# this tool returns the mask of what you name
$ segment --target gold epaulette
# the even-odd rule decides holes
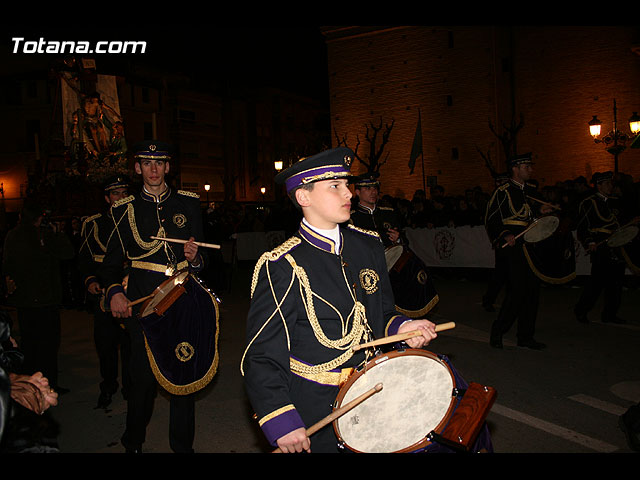
[[[255,265],[251,285],[251,297],[257,284],[259,273],[263,265],[268,261],[276,261],[286,254],[301,243],[301,238],[293,236],[274,249],[270,251],[263,253]]]
[[[92,216],[86,218],[83,222],[83,223],[87,224],[101,217],[102,215],[103,214],[99,213]]]
[[[383,210],[390,211],[394,211],[394,208],[390,207],[378,207],[378,209]]]
[[[352,224],[348,224],[346,228],[357,231],[366,235],[371,236],[376,238],[380,238],[380,236],[378,232],[371,230],[364,229],[356,226]]]
[[[126,197],[116,201],[112,206],[112,208],[116,208],[122,205],[130,202],[135,199],[135,196],[134,195],[130,195]]]
[[[197,193],[189,191],[183,190],[177,190],[177,192],[178,194],[187,196],[199,199],[200,197],[201,196]]]
[[[288,239],[280,245],[271,251],[266,253],[268,260],[272,261],[276,261],[295,247],[301,243],[301,238],[294,236]]]

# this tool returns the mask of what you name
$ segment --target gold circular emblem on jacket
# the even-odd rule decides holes
[[[420,284],[425,285],[427,281],[427,274],[424,270],[420,270],[417,275],[417,280]]]
[[[377,290],[378,286],[379,279],[378,275],[375,270],[369,269],[364,269],[360,271],[359,276],[362,288],[364,289],[367,294],[372,294]]]
[[[173,220],[174,224],[181,228],[186,224],[187,220],[184,214],[176,214],[173,216]]]
[[[176,346],[175,351],[176,356],[180,361],[185,362],[189,361],[193,356],[195,352],[194,347],[187,342],[181,342]]]

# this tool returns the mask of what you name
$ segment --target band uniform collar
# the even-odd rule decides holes
[[[376,206],[370,208],[358,202],[356,209],[361,212],[364,213],[372,215],[376,208]]]
[[[145,200],[150,201],[156,203],[160,203],[168,198],[171,192],[170,188],[165,182],[165,190],[158,195],[151,194],[144,186],[141,192],[141,197]]]
[[[516,186],[522,190],[524,190],[524,184],[525,183],[521,184],[513,179],[514,178],[510,178],[510,182],[511,182]]]
[[[315,231],[307,224],[301,221],[298,232],[301,237],[315,247],[327,252],[328,253],[337,254],[335,241],[322,235]],[[341,231],[339,234],[341,239],[340,246],[340,250],[342,250],[343,241]]]
[[[598,196],[605,202],[607,201],[609,197],[605,195],[600,192],[596,192],[597,197]]]

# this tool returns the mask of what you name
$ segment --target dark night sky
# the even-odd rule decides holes
[[[99,72],[106,68],[115,68],[128,61],[150,64],[158,68],[201,76],[206,75],[232,82],[245,82],[250,85],[264,85],[281,87],[325,100],[328,94],[326,46],[317,26],[282,27],[226,26],[214,24],[197,23],[147,27],[120,25],[114,28],[88,28],[35,27],[31,24],[1,25],[2,55],[3,71],[16,60],[23,64],[53,56],[44,54],[12,54],[14,43],[12,37],[23,37],[28,41],[38,41],[40,37],[52,41],[143,40],[147,42],[147,53],[128,56],[120,55],[94,55]]]

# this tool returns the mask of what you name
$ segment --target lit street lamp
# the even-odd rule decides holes
[[[590,134],[592,135],[595,143],[603,143],[606,151],[614,156],[614,171],[618,174],[618,156],[626,149],[626,145],[628,141],[636,137],[640,131],[640,117],[635,111],[629,120],[629,126],[631,134],[626,133],[618,129],[617,124],[617,110],[616,101],[614,98],[613,105],[613,114],[614,120],[613,125],[613,129],[600,139],[601,128],[602,124],[595,114],[590,122],[588,122]]]
[[[207,204],[207,209],[209,206],[209,193],[210,187],[211,187],[209,183],[206,183],[204,186],[204,188],[206,192]]]

